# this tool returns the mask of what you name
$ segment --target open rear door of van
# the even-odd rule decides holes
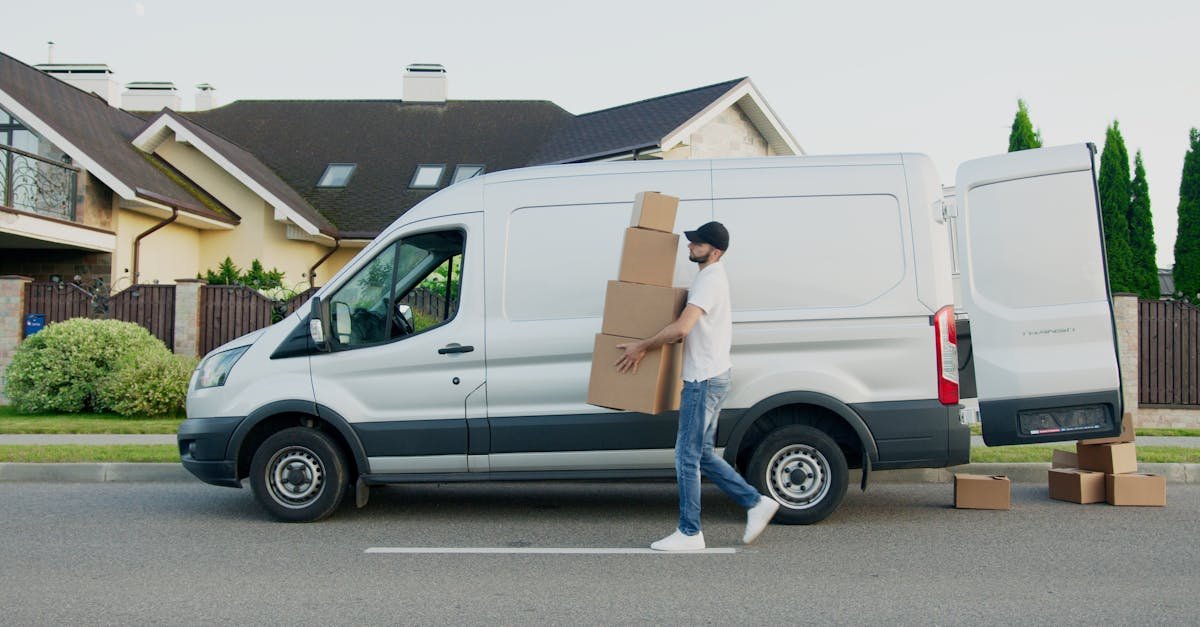
[[[1093,146],[1080,144],[1010,153],[966,162],[958,168],[956,184],[963,306],[970,318],[974,368],[984,440],[989,446],[1059,441],[1119,434],[1122,399],[1112,300],[1109,290]]]

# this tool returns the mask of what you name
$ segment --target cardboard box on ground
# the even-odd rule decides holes
[[[621,355],[617,345],[651,337],[678,317],[686,302],[686,290],[672,287],[678,250],[679,235],[672,233],[679,198],[655,192],[643,192],[635,195],[630,226],[625,233],[617,281],[610,281],[607,288],[601,331],[595,338],[587,402],[601,407],[654,414],[678,409],[681,387],[682,345],[677,343],[648,352],[636,372],[619,373],[614,365]]]
[[[960,509],[974,509],[1007,510],[1011,509],[1011,481],[1007,476],[999,475],[994,476],[966,474],[954,474],[954,507]]]
[[[1049,498],[1079,503],[1107,502],[1112,505],[1127,506],[1165,506],[1165,477],[1137,472],[1135,433],[1131,414],[1125,413],[1122,417],[1122,431],[1117,437],[1085,439],[1077,442],[1075,455],[1065,451],[1055,451],[1052,460],[1052,467],[1048,474]]]

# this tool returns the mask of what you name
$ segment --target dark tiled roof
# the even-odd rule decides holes
[[[194,133],[203,141],[230,161],[233,165],[317,227],[321,233],[331,236],[337,236],[337,231],[331,223],[292,188],[251,153],[206,128],[202,125],[168,109],[164,109],[160,114],[172,118]]]
[[[437,190],[410,190],[409,185],[417,164],[447,164],[441,187],[445,187],[457,164],[484,164],[489,172],[527,165],[536,149],[572,118],[570,113],[547,101],[449,101],[442,104],[406,103],[399,101],[238,101],[216,109],[182,114],[254,155],[332,223],[342,235],[368,236],[379,232],[401,214]],[[319,179],[329,163],[354,163],[358,165],[346,188],[316,188]]]
[[[658,97],[578,116],[552,136],[528,161],[527,165],[565,163],[618,154],[638,149],[656,146],[667,134],[687,121],[746,79],[740,78],[734,80]]]
[[[144,119],[115,107],[96,96],[78,89],[0,52],[0,88],[120,181],[136,191],[149,193],[139,195],[178,206],[191,212],[232,222],[233,216],[220,212],[214,213],[172,180],[130,143],[147,124]]]

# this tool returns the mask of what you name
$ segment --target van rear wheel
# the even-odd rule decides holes
[[[345,458],[336,443],[328,436],[318,430],[302,427],[292,427],[279,432],[267,438],[254,453],[250,470],[250,484],[255,497],[271,516],[284,522],[313,522],[324,518],[336,511],[345,494],[348,482]]]
[[[839,506],[846,492],[848,477],[847,463],[841,448],[824,432],[808,425],[788,425],[771,432],[756,448],[750,460],[748,481],[762,493],[778,501],[781,506],[774,518],[775,522],[786,524],[812,524],[825,519]]]

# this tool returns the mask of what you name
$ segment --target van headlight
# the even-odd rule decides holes
[[[196,390],[224,385],[233,366],[251,346],[247,345],[218,353],[209,356],[199,365],[196,383]]]

